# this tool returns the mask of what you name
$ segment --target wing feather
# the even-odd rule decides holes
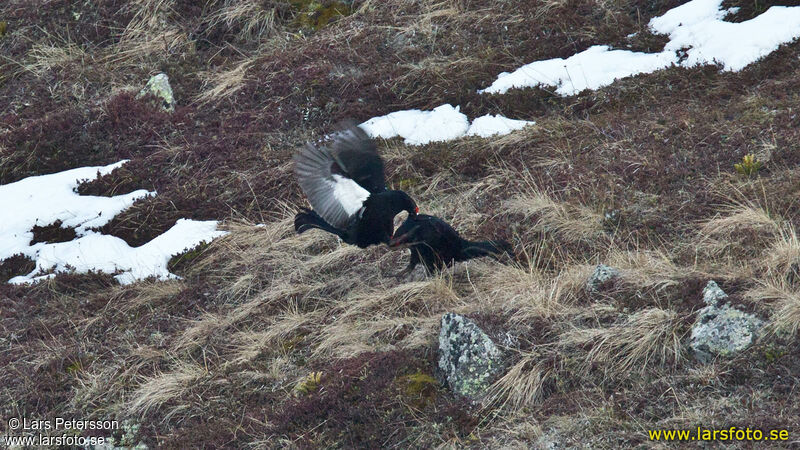
[[[326,221],[337,228],[347,228],[363,205],[364,201],[369,197],[370,193],[354,181],[346,177],[333,173],[332,169],[337,163],[331,153],[330,147],[322,145],[315,145],[308,143],[294,156],[296,177],[314,210]]]
[[[330,153],[343,172],[342,174],[352,179],[369,192],[376,193],[386,190],[385,185],[384,165],[371,138],[360,128],[356,126],[352,126],[331,135],[333,141],[330,146]]]

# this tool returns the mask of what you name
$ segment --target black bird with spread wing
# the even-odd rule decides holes
[[[482,256],[491,256],[498,259],[504,252],[513,258],[514,254],[511,246],[508,242],[500,240],[494,241],[471,241],[461,238],[457,231],[440,218],[428,215],[420,214],[413,216],[409,216],[406,220],[396,231],[394,236],[390,241],[389,246],[394,249],[409,248],[411,252],[410,264],[396,276],[402,276],[412,271],[421,261],[429,274],[440,271],[458,261],[463,261]]]
[[[338,235],[344,242],[364,248],[381,243],[388,243],[393,235],[395,215],[405,210],[413,217],[419,211],[415,203],[404,191],[386,189],[383,162],[373,142],[362,129],[356,126],[351,126],[328,137],[328,141],[316,144],[308,143],[294,156],[296,177],[314,210],[306,209],[295,216],[295,229],[299,234],[313,227]]]

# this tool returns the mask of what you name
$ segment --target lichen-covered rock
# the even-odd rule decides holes
[[[710,281],[704,289],[703,294],[704,301],[707,306],[701,309],[691,331],[690,341],[689,345],[693,352],[696,359],[702,362],[709,362],[716,356],[730,356],[747,348],[756,340],[758,332],[763,327],[763,321],[755,316],[735,308],[728,304],[720,305],[720,301],[728,297],[714,281]]]
[[[703,290],[703,299],[705,304],[711,306],[716,306],[718,302],[729,297],[718,285],[715,281],[711,280],[707,284]]]
[[[136,97],[138,99],[144,97],[149,94],[161,101],[161,107],[168,112],[174,111],[175,101],[168,76],[164,73],[159,73],[151,78],[143,89],[139,93]]]
[[[587,281],[586,287],[589,292],[597,292],[604,285],[613,279],[618,278],[620,274],[618,270],[604,264],[600,264],[596,266],[595,270]]]
[[[460,315],[452,313],[447,313],[442,317],[439,338],[439,366],[443,379],[443,383],[456,393],[474,400],[480,397],[489,385],[501,366],[501,352],[486,334],[473,322]]]
[[[132,450],[148,450],[148,446],[146,444],[137,441],[136,437],[139,433],[140,425],[128,420],[122,422],[122,436],[117,438],[113,437],[114,436],[107,437],[104,444],[97,444],[86,447],[92,450],[121,450],[125,449]]]

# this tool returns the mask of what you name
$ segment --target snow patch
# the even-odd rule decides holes
[[[510,119],[500,115],[493,115],[487,114],[487,115],[476,118],[472,123],[466,133],[467,136],[473,136],[488,137],[496,135],[505,135],[529,125],[533,124],[536,122]]]
[[[460,112],[460,107],[444,104],[430,111],[414,110],[407,110],[395,112],[382,116],[372,118],[359,125],[370,137],[387,139],[399,136],[403,138],[405,143],[409,145],[422,145],[432,142],[443,142],[466,136],[476,136],[486,137],[499,134],[506,134],[535,122],[509,119],[499,115],[495,116],[487,115],[476,119],[471,125],[466,115]]]
[[[502,94],[510,89],[541,86],[556,86],[555,93],[564,96],[575,95],[585,89],[597,89],[610,84],[619,79],[643,73],[649,73],[674,65],[689,67],[704,64],[722,64],[723,70],[737,71],[776,50],[780,45],[791,42],[800,36],[800,7],[773,6],[759,16],[741,23],[724,22],[727,15],[737,12],[738,8],[721,9],[722,0],[693,0],[651,20],[649,26],[654,33],[669,35],[670,40],[661,53],[646,53],[623,50],[612,50],[609,46],[598,45],[565,59],[557,58],[530,63],[510,73],[501,73],[491,85],[478,92]],[[686,50],[685,59],[679,56],[682,50]]]
[[[397,111],[384,116],[375,117],[359,125],[367,134],[374,138],[380,137],[386,139],[398,136],[403,137],[407,145],[423,145],[431,142],[446,141],[463,136],[469,127],[469,121],[466,115],[460,112],[460,106],[454,107],[448,104],[444,104],[430,111],[412,110]]]
[[[773,6],[759,16],[741,23],[726,22],[721,19],[736,9],[720,10],[722,0],[695,0],[671,10],[662,16],[652,19],[649,24],[653,32],[670,35],[670,42],[666,45],[665,50],[674,52],[683,48],[687,48],[687,58],[679,64],[684,67],[720,63],[725,71],[738,71],[774,51],[782,44],[791,42],[800,36],[800,7]]]
[[[652,54],[619,50],[612,50],[609,46],[597,45],[566,59],[558,58],[531,63],[521,67],[512,73],[502,72],[489,88],[478,92],[485,93],[504,93],[510,89],[544,85],[556,87],[555,93],[564,96],[574,95],[585,89],[593,89],[610,84],[615,80],[637,74],[650,72],[667,67],[675,61],[674,52],[665,52]]]
[[[139,199],[157,194],[143,189],[126,194],[112,197],[82,196],[74,192],[81,181],[105,175],[128,161],[124,160],[107,166],[77,168],[53,174],[30,177],[7,185],[0,185],[0,261],[17,254],[22,254],[34,260],[37,266],[31,273],[13,278],[10,283],[28,283],[52,277],[54,273],[72,271],[83,273],[93,270],[108,273],[123,272],[115,277],[124,284],[152,276],[160,279],[175,278],[167,269],[167,262],[173,256],[226,233],[217,229],[217,221],[196,221],[181,219],[168,231],[140,247],[132,248],[121,239],[89,230],[104,225]],[[60,220],[63,228],[74,228],[78,238],[69,242],[51,243],[41,242],[31,245],[33,227],[50,225]]]

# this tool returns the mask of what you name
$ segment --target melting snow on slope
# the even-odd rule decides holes
[[[534,124],[534,122],[521,120],[510,119],[500,115],[492,115],[488,114],[477,118],[473,121],[466,133],[467,136],[471,136],[488,137],[498,135],[505,135],[529,125]]]
[[[430,111],[414,110],[399,111],[370,119],[359,125],[367,134],[374,138],[380,137],[386,139],[398,136],[403,137],[405,143],[411,145],[422,145],[432,142],[447,141],[465,136],[471,136],[475,135],[483,137],[508,133],[534,123],[527,121],[509,119],[499,115],[495,116],[488,115],[477,118],[471,125],[465,114],[461,113],[459,106],[454,107],[448,104],[444,104]]]
[[[687,52],[688,58],[680,63],[685,67],[718,62],[728,71],[737,71],[776,50],[782,44],[791,42],[800,36],[800,7],[773,6],[760,15],[750,20],[739,23],[726,22],[722,20],[728,11],[720,11],[721,0],[695,0],[669,11],[662,16],[652,19],[649,25],[654,32],[670,35],[670,41],[664,50],[674,52],[683,48],[690,48]]]
[[[724,70],[734,71],[739,70],[774,51],[782,44],[790,42],[800,37],[800,7],[773,6],[761,15],[745,22],[735,23],[723,21],[724,17],[736,9],[721,10],[722,0],[693,0],[651,20],[649,26],[656,33],[669,35],[670,40],[662,53],[646,53],[623,50],[612,50],[606,46],[595,46],[565,59],[558,58],[530,63],[511,73],[501,73],[491,85],[480,93],[504,93],[513,88],[533,87],[543,85],[555,86],[558,94],[563,96],[574,95],[585,89],[595,89],[611,84],[614,80],[643,73],[648,73],[676,64],[687,67],[703,64],[721,63]],[[686,58],[681,60],[676,52],[687,48]]]
[[[479,92],[494,93],[505,93],[508,89],[544,85],[556,86],[556,93],[563,96],[574,95],[585,89],[593,89],[610,84],[617,79],[641,73],[645,73],[668,67],[677,59],[673,52],[664,52],[655,54],[641,53],[622,50],[611,50],[609,46],[597,45],[566,59],[558,58],[535,62],[524,66],[511,73],[501,73],[496,81],[488,88]]]
[[[123,272],[114,277],[124,285],[151,276],[161,279],[174,278],[167,270],[167,263],[171,256],[227,233],[217,230],[217,221],[196,221],[181,219],[167,232],[140,247],[132,248],[121,239],[89,230],[106,224],[115,216],[132,205],[135,200],[156,194],[142,189],[127,194],[112,197],[80,196],[74,190],[81,180],[92,179],[109,173],[127,161],[122,161],[106,166],[77,168],[58,173],[31,177],[12,183],[0,186],[0,261],[20,253],[34,260],[37,266],[31,273],[13,278],[11,283],[27,283],[51,277],[53,273],[73,270],[83,273],[93,270],[109,273]],[[32,227],[51,225],[59,220],[64,228],[74,227],[78,238],[70,242],[29,244],[33,238]]]
[[[431,142],[451,140],[465,135],[469,127],[469,121],[466,115],[460,112],[458,107],[453,108],[449,103],[435,108],[431,111],[411,110],[397,111],[384,116],[375,117],[359,125],[367,134],[374,138],[380,137],[386,139],[398,136],[403,137],[407,145],[423,145]]]

